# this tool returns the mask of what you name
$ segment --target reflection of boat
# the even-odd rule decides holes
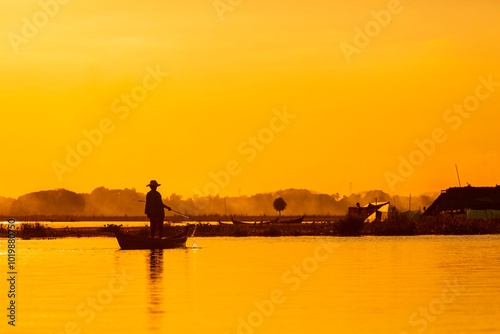
[[[305,216],[302,216],[302,217],[295,219],[283,221],[276,220],[271,222],[271,223],[286,224],[300,224],[302,223]]]
[[[123,249],[157,249],[180,248],[185,247],[186,242],[188,237],[189,226],[186,226],[185,231],[176,235],[160,239],[140,236],[136,236],[123,233],[119,228],[115,228],[115,235],[122,250]]]
[[[233,225],[227,222],[218,221],[219,225]]]

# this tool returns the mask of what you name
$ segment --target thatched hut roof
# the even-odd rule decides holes
[[[467,187],[458,187],[450,188],[442,192],[438,198],[433,203],[425,212],[424,215],[435,215],[444,212],[448,212],[452,213],[465,212],[466,209],[481,210],[500,210],[500,186],[492,187],[475,187],[469,186]]]

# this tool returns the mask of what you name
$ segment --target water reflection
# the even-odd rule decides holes
[[[109,238],[63,238],[51,240],[25,240],[18,242],[22,253],[22,281],[18,301],[23,306],[20,318],[21,333],[40,334],[69,332],[64,327],[69,321],[78,323],[84,333],[124,334],[129,333],[149,334],[190,332],[208,334],[235,333],[322,333],[334,328],[334,332],[364,334],[379,333],[418,333],[426,323],[425,334],[442,333],[500,333],[500,280],[499,235],[482,236],[430,236],[404,237],[322,238],[320,242],[316,237],[242,238],[199,238],[203,250],[177,249],[160,251],[140,250],[118,250],[116,240]],[[110,280],[123,272],[132,277],[107,305],[102,305]],[[467,288],[449,304],[442,298],[449,281],[454,288],[455,281]],[[328,260],[318,263],[317,271],[310,265],[319,242],[328,244],[331,252],[320,252],[321,256],[329,254]],[[282,292],[286,302],[270,306],[269,301],[277,290]],[[74,313],[81,303],[85,303],[84,313]],[[7,249],[7,243],[0,239],[0,251]],[[86,323],[90,312],[95,313],[95,320]],[[88,303],[98,302],[99,312]],[[249,322],[262,326],[250,328]],[[451,300],[450,294],[443,296]]]
[[[164,291],[162,283],[163,279],[163,249],[158,249],[156,250],[150,250],[147,259],[149,263],[149,279],[148,284],[149,302],[147,306],[147,309],[149,317],[150,331],[160,331],[163,318],[165,312],[163,307]]]

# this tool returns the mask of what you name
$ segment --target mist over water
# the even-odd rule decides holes
[[[277,197],[281,197],[286,201],[287,205],[284,215],[345,215],[349,206],[355,206],[357,202],[363,205],[373,202],[384,202],[389,201],[401,211],[407,211],[410,207],[409,196],[397,196],[393,197],[379,190],[368,191],[344,196],[337,194],[322,194],[303,189],[287,189],[271,193],[256,194],[251,196],[230,197],[210,196],[196,196],[192,198],[184,198],[180,195],[173,193],[169,195],[162,194],[164,202],[176,210],[190,214],[199,215],[223,214],[234,215],[276,215],[272,203]],[[21,196],[16,199],[0,197],[0,215],[20,216],[31,215],[64,216],[144,216],[144,204],[137,202],[145,199],[145,194],[132,189],[108,189],[100,186],[88,194],[84,193],[77,193],[63,189],[34,192]],[[411,210],[417,210],[429,206],[439,194],[426,194],[411,197]]]

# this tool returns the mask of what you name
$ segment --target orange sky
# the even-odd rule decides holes
[[[63,188],[86,193],[97,187],[134,188],[144,192],[150,179],[157,179],[165,196],[173,192],[187,196],[217,192],[223,196],[272,191],[287,188],[305,188],[321,192],[346,194],[363,190],[380,189],[393,194],[423,193],[457,185],[454,163],[458,164],[463,184],[492,185],[499,182],[500,159],[497,134],[500,123],[500,86],[484,86],[484,81],[500,82],[499,1],[357,1],[353,4],[339,1],[292,2],[286,1],[218,1],[218,11],[212,1],[167,2],[150,0],[113,2],[95,1],[42,0],[50,16],[33,0],[18,2],[1,0],[0,29],[4,36],[0,43],[0,98],[2,123],[0,195],[16,197],[24,193],[46,189]],[[358,52],[346,57],[341,46],[355,45],[356,26],[363,30],[368,26],[373,28],[368,46],[357,47]],[[419,155],[415,141],[430,138],[434,129],[441,129],[441,140],[428,155]],[[466,117],[450,111],[454,104],[473,103],[477,90],[483,98]],[[419,162],[410,173],[399,173],[400,156]],[[82,131],[100,128],[107,131],[89,143]],[[86,153],[80,159],[67,161],[67,148]],[[390,24],[374,23],[373,10],[383,19],[390,15]],[[274,119],[285,111],[295,118]],[[211,172],[220,175],[219,185],[214,184]]]

